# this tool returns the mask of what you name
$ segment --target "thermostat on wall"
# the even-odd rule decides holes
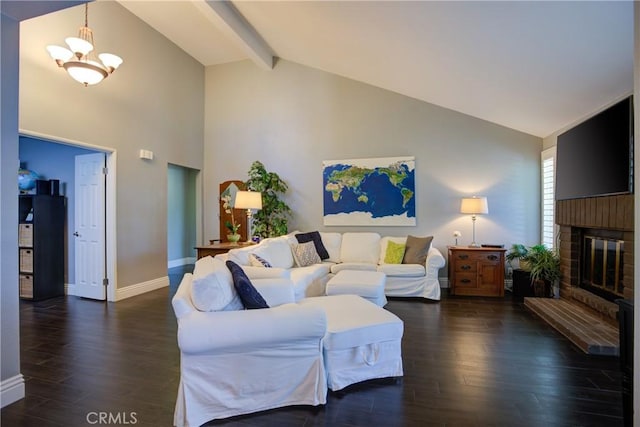
[[[139,153],[139,157],[142,159],[152,160],[154,155],[154,154],[152,151],[143,149],[140,149]]]

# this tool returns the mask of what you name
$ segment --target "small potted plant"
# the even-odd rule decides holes
[[[226,213],[231,214],[231,221],[225,221],[225,227],[229,230],[230,234],[226,235],[229,242],[236,243],[240,240],[241,236],[238,232],[241,224],[236,223],[234,215],[234,210],[231,204],[231,195],[226,195],[221,197],[223,203],[223,207]]]
[[[528,271],[530,268],[526,260],[529,251],[527,247],[522,244],[513,244],[511,248],[507,253],[505,257],[508,262],[513,268],[512,261],[518,260],[518,264],[520,269]]]

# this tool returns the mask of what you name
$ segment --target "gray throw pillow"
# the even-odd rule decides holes
[[[406,247],[402,263],[405,264],[416,264],[425,265],[428,252],[430,248],[433,238],[433,236],[421,237],[417,237],[409,235],[406,241]]]

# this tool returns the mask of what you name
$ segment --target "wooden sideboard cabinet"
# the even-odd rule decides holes
[[[200,246],[196,246],[195,248],[197,252],[197,260],[206,256],[210,256],[214,257],[219,254],[223,254],[227,252],[232,249],[245,247],[255,244],[252,242],[240,242],[236,243],[226,242],[221,242],[208,245]]]
[[[504,285],[505,255],[506,249],[500,248],[482,248],[455,246],[448,246],[448,253],[450,290],[450,295],[504,297]]]

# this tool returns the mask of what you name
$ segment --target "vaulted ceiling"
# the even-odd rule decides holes
[[[370,84],[537,136],[544,137],[569,125],[633,92],[633,1],[580,2],[520,1],[243,1],[226,2],[197,0],[168,1],[148,0],[117,0],[125,7],[206,66],[250,58],[264,68],[272,67],[271,57],[285,59]]]

